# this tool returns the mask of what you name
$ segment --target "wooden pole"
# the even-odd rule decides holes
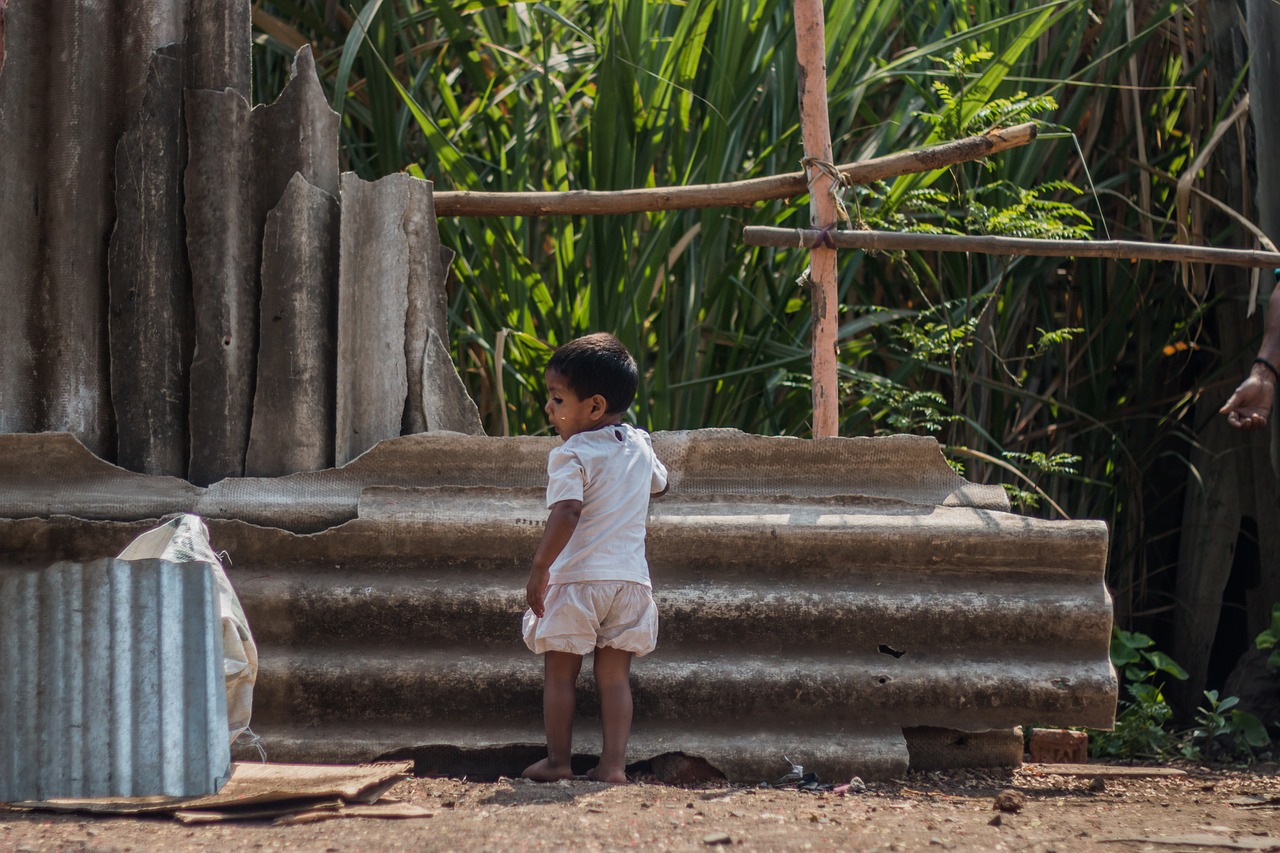
[[[794,0],[794,21],[796,33],[799,91],[805,169],[810,193],[810,225],[819,229],[834,229],[837,220],[828,111],[824,13],[821,0]],[[809,271],[812,312],[812,352],[813,438],[838,435],[838,393],[836,347],[838,311],[837,251],[827,243],[811,249]]]
[[[806,173],[799,172],[726,183],[634,189],[616,191],[502,192],[436,191],[433,195],[436,216],[508,216],[599,215],[730,206],[748,207],[760,201],[796,197],[808,192]],[[910,151],[895,153],[837,167],[846,184],[867,184],[908,174],[935,170],[978,159],[1032,142],[1036,137],[1036,125],[1028,123]]]
[[[749,225],[743,231],[743,241],[749,245],[785,248],[806,248],[830,241],[836,248],[870,251],[909,250],[1056,257],[1093,257],[1119,259],[1173,261],[1264,268],[1280,267],[1280,253],[1266,251],[1130,241],[1054,240],[1004,237],[851,230],[825,232],[815,229],[790,229]]]

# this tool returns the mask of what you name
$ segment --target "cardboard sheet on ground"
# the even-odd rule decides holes
[[[234,764],[231,778],[217,795],[195,798],[146,797],[136,798],[63,799],[12,803],[12,807],[41,810],[129,815],[138,814],[240,812],[247,807],[271,803],[291,803],[292,808],[275,810],[272,816],[303,811],[338,798],[344,801],[368,805],[374,803],[392,786],[411,775],[413,761],[359,765],[310,765],[244,762]]]
[[[343,804],[338,809],[326,810],[312,810],[281,817],[273,821],[274,825],[296,825],[336,819],[356,817],[363,818],[397,819],[429,818],[434,816],[434,812],[413,804],[388,802],[365,805],[353,805]]]

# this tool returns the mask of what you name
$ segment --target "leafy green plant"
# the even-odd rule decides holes
[[[1254,715],[1243,711],[1236,707],[1239,701],[1238,697],[1230,696],[1219,699],[1219,691],[1211,690],[1204,693],[1208,705],[1197,708],[1195,727],[1186,734],[1181,749],[1182,756],[1189,759],[1245,760],[1252,761],[1255,756],[1254,750],[1267,746],[1272,742],[1264,724]]]
[[[1272,606],[1270,626],[1259,634],[1255,640],[1256,647],[1262,650],[1273,649],[1267,661],[1270,666],[1280,666],[1280,602]]]
[[[1090,735],[1090,750],[1097,756],[1133,758],[1161,758],[1179,755],[1179,738],[1170,728],[1173,712],[1164,695],[1165,676],[1184,681],[1188,676],[1184,669],[1165,654],[1155,649],[1153,639],[1145,634],[1114,628],[1110,650],[1111,661],[1117,672],[1124,694],[1118,703],[1115,728],[1111,731],[1093,731]]]
[[[1185,680],[1188,673],[1170,657],[1157,649],[1149,635],[1115,628],[1111,642],[1110,657],[1120,679],[1124,694],[1118,704],[1115,728],[1111,731],[1091,731],[1090,748],[1094,756],[1124,758],[1183,758],[1189,760],[1254,760],[1255,750],[1268,746],[1271,740],[1264,724],[1255,716],[1239,709],[1237,696],[1220,697],[1217,690],[1205,691],[1206,704],[1197,709],[1192,728],[1180,731],[1172,725],[1174,714],[1164,695],[1165,678]]]
[[[945,80],[933,80],[931,87],[942,108],[933,112],[922,110],[915,114],[929,124],[941,138],[954,138],[987,131],[994,127],[1018,124],[1057,110],[1059,104],[1050,94],[1031,97],[1024,91],[1019,90],[1011,96],[992,98],[974,109],[965,110],[967,103],[962,94],[974,72],[979,72],[995,55],[984,47],[967,54],[961,47],[956,47],[949,55],[935,59],[952,79],[950,83]]]

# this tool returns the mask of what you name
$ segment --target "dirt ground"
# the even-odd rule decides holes
[[[868,784],[865,791],[841,794],[782,789],[720,786],[685,788],[643,783],[615,786],[583,781],[539,784],[516,780],[481,783],[455,779],[408,778],[383,796],[427,808],[431,816],[402,820],[349,818],[295,826],[275,826],[269,821],[187,825],[163,818],[110,818],[30,812],[0,812],[0,851],[281,851],[560,850],[610,851],[631,848],[650,850],[954,850],[1107,851],[1280,850],[1280,776],[1275,765],[1245,772],[1189,767],[1184,777],[1116,778],[1100,765],[1097,776],[1041,776],[1033,769],[912,773],[900,781]]]

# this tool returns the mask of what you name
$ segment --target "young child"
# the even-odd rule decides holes
[[[523,620],[524,640],[531,650],[544,656],[544,718],[549,756],[525,769],[524,777],[544,782],[570,778],[576,682],[584,655],[594,650],[594,674],[601,698],[602,748],[599,764],[587,775],[598,782],[625,783],[625,756],[632,716],[630,666],[633,655],[645,655],[656,646],[657,620],[645,552],[645,532],[650,494],[666,492],[667,470],[654,454],[648,433],[621,422],[635,396],[638,380],[637,363],[621,342],[608,333],[597,333],[573,340],[555,351],[545,371],[548,399],[544,410],[563,442],[549,454],[547,499],[550,515],[532,564],[526,592],[529,609]]]

